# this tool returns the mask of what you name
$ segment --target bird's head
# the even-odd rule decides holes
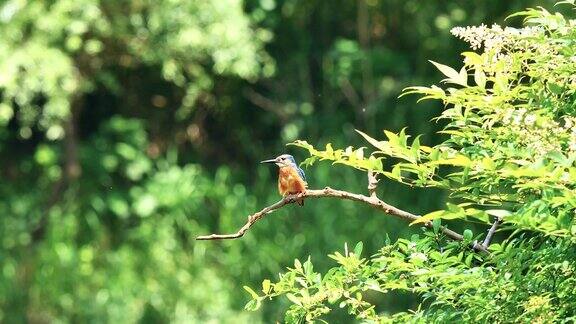
[[[288,166],[297,167],[297,165],[293,156],[288,154],[284,154],[272,159],[261,161],[261,163],[275,163],[277,166],[282,167]]]

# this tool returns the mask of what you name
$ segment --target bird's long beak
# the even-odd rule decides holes
[[[270,159],[268,160],[264,160],[259,163],[275,163],[277,162],[276,159]]]

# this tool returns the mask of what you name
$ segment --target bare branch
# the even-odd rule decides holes
[[[233,234],[214,234],[203,236],[198,236],[195,240],[209,240],[230,239],[234,239],[242,237],[249,228],[260,219],[267,214],[272,212],[288,204],[296,201],[294,196],[288,196],[274,204],[267,207],[256,213],[249,216],[247,221],[245,225],[237,232]]]
[[[255,105],[269,112],[276,114],[281,120],[286,121],[289,117],[287,113],[283,109],[282,105],[264,96],[250,88],[248,88],[243,91],[244,96],[251,102]]]
[[[267,207],[256,213],[249,216],[248,220],[245,224],[238,232],[231,234],[213,234],[204,236],[200,236],[195,239],[200,240],[210,240],[235,239],[243,236],[248,229],[260,219],[275,210],[279,209],[288,204],[294,203],[298,198],[322,198],[329,197],[360,202],[368,205],[386,214],[400,218],[407,221],[412,222],[420,217],[409,212],[401,210],[394,206],[388,204],[374,196],[367,196],[334,189],[328,187],[318,190],[307,190],[306,192],[294,195],[288,195],[276,203]],[[441,230],[444,234],[454,240],[463,241],[463,236],[442,226]],[[432,222],[425,222],[424,226],[432,229]],[[486,251],[481,245],[475,249]]]
[[[497,216],[494,222],[489,230],[487,235],[483,243],[482,242],[483,247],[487,249],[491,241],[494,234],[498,227],[502,222],[502,218]]]
[[[355,108],[357,112],[361,110],[362,102],[358,94],[348,79],[345,78],[339,82],[340,87],[342,92],[351,105]]]

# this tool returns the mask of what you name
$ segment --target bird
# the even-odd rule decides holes
[[[306,181],[306,177],[304,171],[297,165],[293,156],[288,154],[283,154],[275,158],[262,161],[259,163],[274,163],[279,167],[278,188],[280,194],[284,197],[288,195],[297,194],[306,192],[308,185]],[[298,205],[303,206],[304,202],[303,198],[298,198],[296,201]]]

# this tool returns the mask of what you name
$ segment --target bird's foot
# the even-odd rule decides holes
[[[299,201],[304,197],[305,192],[302,192],[298,193],[290,193],[285,195],[284,198],[285,199],[289,202],[292,203]]]
[[[293,203],[297,200],[297,198],[295,194],[289,194],[285,196],[285,199],[289,200],[288,201],[288,202]]]

